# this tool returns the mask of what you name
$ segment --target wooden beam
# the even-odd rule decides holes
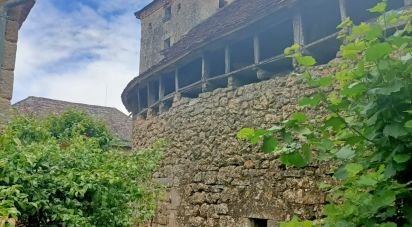
[[[257,64],[260,62],[260,40],[258,35],[254,35],[253,39],[254,55],[254,63]]]
[[[148,82],[147,85],[147,99],[148,107],[150,107],[153,103],[153,97],[151,95],[150,82]]]
[[[175,80],[175,92],[178,93],[179,91],[179,72],[178,68],[176,68],[175,73],[175,78],[174,76]]]
[[[294,42],[295,44],[299,44],[302,48],[303,47],[305,43],[304,38],[303,24],[302,15],[299,10],[296,10],[293,17],[293,24],[294,38]]]
[[[234,75],[232,75],[228,77],[228,88],[232,88],[231,89],[239,87],[241,84],[239,80],[236,79]]]
[[[162,113],[166,111],[165,109],[165,105],[164,104],[163,99],[165,92],[165,88],[162,78],[162,76],[160,76],[159,79],[159,113]]]
[[[139,93],[139,88],[137,85],[136,89],[137,87],[137,109],[136,113],[139,113],[141,111],[140,102],[140,93],[139,95],[140,91]]]
[[[210,70],[210,66],[208,61],[205,55],[203,55],[202,58],[202,92],[206,92],[208,90],[209,86],[207,80],[208,79]]]
[[[160,76],[159,79],[159,100],[161,101],[163,98],[165,94],[165,90],[164,81],[162,80],[162,76]]]
[[[339,0],[339,5],[340,11],[341,21],[343,21],[348,17],[347,12],[346,4],[346,0]]]
[[[226,74],[230,73],[231,69],[231,57],[230,48],[231,47],[227,46],[225,48],[225,72]]]

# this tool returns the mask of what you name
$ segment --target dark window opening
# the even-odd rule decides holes
[[[376,15],[378,14],[369,12],[368,9],[369,9],[376,5],[381,0],[360,0],[362,1],[356,0],[347,0],[346,2],[346,6],[347,14],[355,24],[360,24],[358,23],[364,22],[372,18],[378,16]]]
[[[173,99],[167,99],[169,100],[165,100],[164,103],[163,110],[161,111],[167,111],[172,107],[173,103]]]
[[[149,23],[148,26],[148,27],[151,31],[152,27],[152,23]]]
[[[165,6],[164,11],[164,16],[163,20],[164,22],[170,20],[172,16],[172,8],[169,4],[169,6]]]
[[[164,49],[167,49],[171,47],[171,40],[172,39],[168,38],[164,40]]]
[[[226,6],[227,5],[227,1],[225,0],[219,0],[219,8],[222,8]]]
[[[249,38],[231,45],[230,49],[231,51],[231,66],[232,70],[237,70],[254,64],[254,54],[253,39]]]
[[[159,101],[159,81],[150,81],[149,84],[149,104],[148,102],[149,106],[150,106],[154,104]]]
[[[314,5],[314,6],[310,8],[306,8],[302,15],[303,19],[303,26],[305,43],[309,44],[327,36],[336,33],[337,31],[336,27],[341,23],[340,10],[338,1],[330,1],[312,0]]]
[[[251,227],[268,227],[268,220],[264,219],[250,219],[251,221]]]
[[[177,8],[178,11],[182,10],[181,9],[181,3],[178,3]]]
[[[405,1],[403,0],[390,0],[387,2],[388,4],[387,10],[389,11],[390,10],[397,9],[401,8],[405,6]]]
[[[148,104],[147,87],[141,87],[143,88],[139,88],[139,107],[140,107],[138,112],[140,112],[147,108],[148,108]]]
[[[214,77],[225,74],[225,50],[223,49],[219,49],[221,50],[217,50],[206,55],[209,62],[209,77]]]
[[[187,86],[195,83],[201,81],[202,73],[202,59],[198,59],[191,62],[179,69],[179,88],[183,88]]]
[[[326,64],[330,61],[336,58],[336,55],[339,50],[341,44],[341,40],[339,40],[334,37],[331,38],[323,41],[307,48],[308,54],[313,56],[316,60],[318,65],[322,64]]]
[[[265,30],[259,34],[260,46],[260,57],[261,61],[267,59],[283,54],[285,48],[290,47],[293,43],[293,26],[292,21],[285,21],[285,22],[274,27],[269,28]]]
[[[172,72],[164,74],[161,78],[164,89],[164,95],[166,96],[171,94],[175,92],[175,77],[174,72]]]

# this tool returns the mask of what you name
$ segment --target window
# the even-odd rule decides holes
[[[165,6],[164,11],[164,16],[163,21],[167,21],[171,19],[172,13],[172,9],[170,5],[169,6]]]
[[[219,8],[222,8],[227,5],[227,1],[225,0],[219,0]]]
[[[152,27],[152,23],[149,23],[148,26],[148,27],[151,31]]]
[[[171,47],[171,40],[172,39],[168,38],[164,40],[164,49],[167,49]]]
[[[268,227],[268,220],[264,219],[250,219],[251,227]]]

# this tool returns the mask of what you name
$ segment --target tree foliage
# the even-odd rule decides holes
[[[300,100],[301,111],[295,113],[287,120],[269,129],[243,129],[238,134],[239,138],[248,140],[255,144],[262,140],[263,152],[278,152],[283,163],[292,167],[304,167],[314,161],[327,161],[334,164],[334,176],[338,181],[337,185],[320,184],[320,187],[327,191],[329,204],[324,207],[325,218],[319,226],[412,226],[411,177],[409,173],[412,161],[412,15],[410,10],[385,12],[387,4],[385,0],[368,11],[381,14],[376,23],[362,23],[355,26],[349,18],[340,25],[340,37],[343,41],[340,51],[342,55],[337,64],[336,74],[318,78],[306,71],[303,75],[309,87],[316,88],[317,92]],[[293,58],[302,66],[309,67],[317,63],[312,57],[301,54],[300,47],[295,45],[285,51],[286,55]],[[281,226],[316,226],[309,221],[301,222],[295,218],[292,222],[285,223]],[[311,109],[319,111],[319,106],[326,110],[325,115],[313,118],[306,113]]]
[[[161,157],[162,143],[156,144],[152,148],[137,152],[123,152],[114,150],[109,146],[112,137],[104,125],[83,113],[74,111],[69,111],[60,116],[54,116],[44,119],[39,119],[19,117],[10,123],[0,136],[0,226],[20,224],[27,226],[129,226],[134,223],[138,223],[152,216],[154,212],[154,207],[160,188],[151,182],[151,173],[157,167],[157,163]]]

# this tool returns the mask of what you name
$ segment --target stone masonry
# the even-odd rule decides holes
[[[157,116],[149,114],[146,119],[137,116],[134,126],[134,144],[139,148],[147,146],[159,138],[165,138],[171,143],[160,169],[154,176],[156,180],[166,185],[168,190],[164,199],[160,204],[152,226],[182,227],[187,226],[218,226],[225,227],[254,226],[253,219],[267,219],[267,226],[277,226],[277,222],[289,219],[295,215],[309,219],[321,218],[321,207],[325,202],[325,194],[317,187],[320,182],[329,182],[328,167],[315,165],[303,169],[287,168],[282,165],[275,154],[262,154],[257,147],[236,139],[236,134],[242,127],[271,127],[274,123],[283,121],[299,108],[295,103],[299,98],[314,92],[305,86],[297,76],[291,75],[287,77],[279,77],[266,81],[248,85],[235,89],[225,88],[201,94],[199,98],[191,99],[185,98],[175,99],[173,107],[169,111]],[[316,71],[326,74],[330,73],[330,68],[323,66]]]
[[[163,42],[169,38],[172,45],[182,38],[188,31],[219,10],[219,0],[155,0],[142,10],[136,13],[137,17],[141,19],[142,25],[141,50],[140,65],[140,71],[142,72],[148,69],[161,61],[163,57],[161,53],[165,48]],[[166,7],[170,7],[170,18],[165,19],[164,12]],[[234,0],[226,0],[228,4]]]
[[[34,1],[28,1],[27,3],[11,9],[8,13],[8,17],[7,19],[4,40],[0,40],[4,45],[3,56],[0,56],[2,60],[2,64],[0,68],[1,71],[0,76],[0,126],[6,122],[9,117],[10,111],[10,101],[12,97],[13,90],[14,72],[16,56],[18,33],[20,27],[28,14],[34,3]],[[0,0],[0,4],[2,5],[7,1]]]

